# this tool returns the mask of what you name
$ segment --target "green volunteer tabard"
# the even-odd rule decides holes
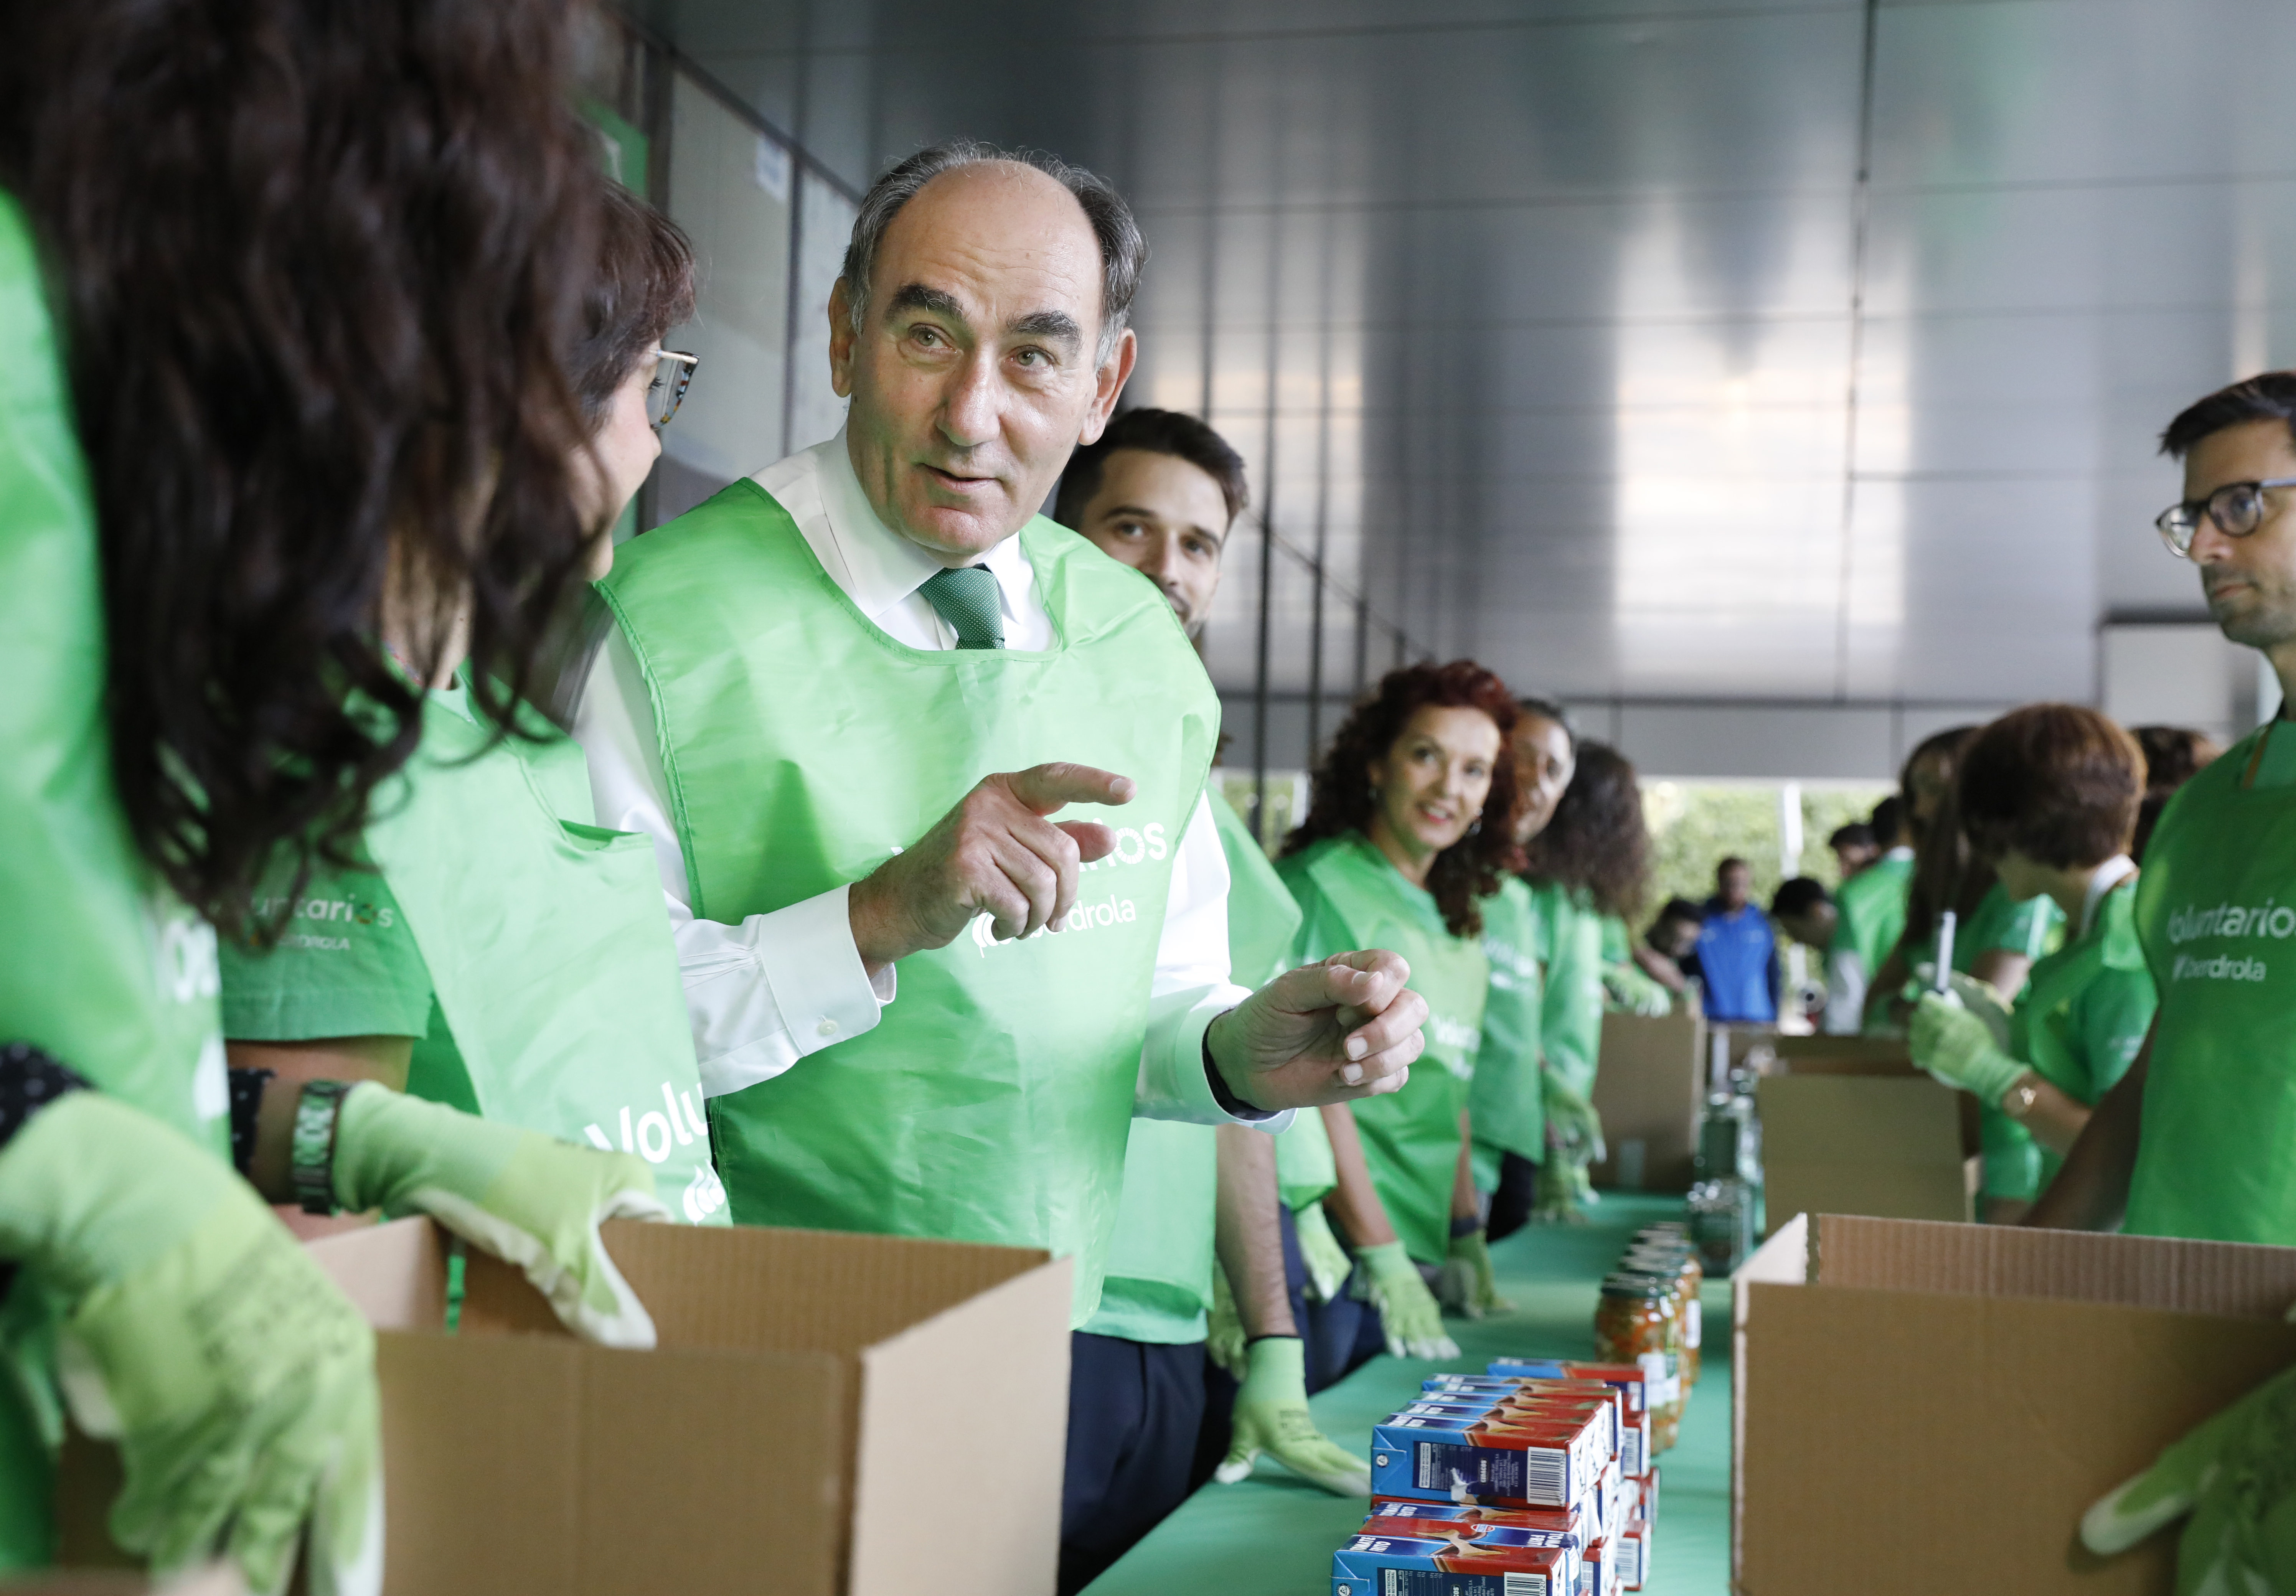
[[[2242,741],[2196,775],[2172,800],[2148,845],[2137,891],[2136,925],[2160,997],[2138,1147],[2124,1228],[2130,1233],[2296,1246],[2296,737],[2276,720]]]
[[[1086,1332],[1149,1343],[1184,1344],[1204,1339],[1211,1295],[1217,1216],[1217,1130],[1209,1126],[1136,1117],[1128,1134],[1122,1193],[1099,1309],[1082,1328]],[[1230,878],[1227,913],[1232,979],[1255,989],[1281,972],[1300,919],[1299,909],[1257,841],[1211,781],[1204,795],[1219,836]]]
[[[2115,885],[2096,903],[2085,933],[2035,964],[2012,1018],[2011,1053],[2076,1101],[2092,1107],[2126,1074],[2146,1035],[2159,1002],[2134,922],[2138,883],[2133,877]],[[2062,1159],[2034,1142],[2030,1188],[1999,1194],[2033,1198],[2054,1179]]]
[[[1115,852],[1082,872],[1075,907],[1058,927],[1023,941],[996,942],[984,916],[949,945],[900,961],[898,995],[873,1030],[814,1052],[784,1075],[711,1101],[721,1166],[737,1221],[1041,1247],[1077,1257],[1075,1322],[1095,1310],[1116,1214],[1152,977],[1176,850],[1202,786],[1218,727],[1218,702],[1170,607],[1151,582],[1042,517],[1019,532],[1056,633],[1049,651],[910,649],[873,627],[823,570],[784,509],[746,479],[668,526],[626,546],[603,589],[649,684],[665,777],[697,915],[729,923],[790,905],[860,878],[923,834],[981,778],[1060,759],[1111,770],[1138,782],[1134,800],[1119,809],[1071,806],[1065,818],[1103,820],[1117,831]]]
[[[1400,1092],[1357,1101],[1352,1105],[1374,1187],[1408,1253],[1420,1263],[1440,1265],[1448,1253],[1450,1207],[1461,1142],[1460,1120],[1474,1071],[1490,971],[1480,939],[1451,935],[1431,893],[1408,882],[1360,832],[1321,839],[1280,863],[1278,870],[1303,910],[1303,920],[1292,962],[1306,962],[1351,948],[1385,948],[1399,954],[1410,966],[1409,986],[1429,1003],[1424,1051]]]
[[[581,750],[564,737],[495,741],[459,686],[427,695],[422,746],[406,769],[381,789],[365,840],[377,871],[332,872],[308,887],[275,950],[226,949],[226,1025],[234,1039],[286,1041],[356,1035],[417,1035],[409,1093],[582,1145],[640,1153],[655,1169],[656,1194],[673,1215],[693,1223],[729,1223],[723,1189],[711,1167],[703,1102],[675,954],[650,840],[560,818],[590,809]]]
[[[217,1014],[216,942],[211,929],[166,891],[135,853],[116,793],[102,709],[106,667],[98,548],[88,486],[33,243],[15,202],[0,193],[0,1040],[33,1043],[112,1094],[190,1135],[222,1158],[228,1155],[228,1094]],[[45,1562],[51,1533],[48,1441],[26,1404],[27,1382],[0,1379],[0,1571]],[[37,1348],[47,1343],[46,1308],[20,1281],[10,1295],[0,1337],[19,1348],[32,1385],[45,1387]]]
[[[1469,1103],[1477,1185],[1485,1192],[1496,1190],[1502,1155],[1511,1152],[1535,1164],[1544,1159],[1544,1124],[1540,1070],[1547,923],[1525,881],[1509,876],[1496,894],[1483,902],[1483,948],[1490,968],[1489,986]]]

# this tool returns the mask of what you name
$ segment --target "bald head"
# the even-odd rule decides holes
[[[831,305],[832,385],[850,401],[847,449],[865,492],[885,523],[949,565],[968,564],[1020,528],[1050,493],[1072,449],[1098,437],[1133,365],[1136,348],[1128,329],[1107,340],[1103,243],[1085,201],[1059,177],[1016,160],[971,160],[926,176],[882,216],[864,252],[861,223]]]

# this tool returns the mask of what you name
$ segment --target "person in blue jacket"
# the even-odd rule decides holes
[[[1774,1024],[1777,1017],[1778,963],[1775,933],[1767,916],[1752,900],[1751,870],[1742,857],[1725,858],[1717,868],[1717,894],[1707,902],[1695,950],[1699,970],[1704,982],[1704,1010],[1708,1019],[1726,1022]]]

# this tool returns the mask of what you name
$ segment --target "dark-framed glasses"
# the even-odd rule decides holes
[[[2156,519],[2156,528],[2169,550],[2179,557],[2188,559],[2203,515],[2226,535],[2234,537],[2246,536],[2257,528],[2267,507],[2266,490],[2296,486],[2296,477],[2227,483],[2218,487],[2203,499],[2183,502],[2161,512]]]
[[[650,423],[657,430],[667,427],[676,412],[699,366],[699,356],[690,353],[659,348],[656,352],[657,367],[647,396]]]

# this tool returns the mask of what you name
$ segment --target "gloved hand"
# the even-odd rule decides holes
[[[1672,997],[1665,986],[1633,964],[1607,964],[1603,967],[1602,978],[1609,1007],[1641,1017],[1663,1017],[1672,1011]]]
[[[1440,1309],[1400,1240],[1359,1249],[1357,1255],[1358,1293],[1380,1315],[1390,1356],[1442,1360],[1459,1356],[1459,1348],[1443,1330]]]
[[[1551,1142],[1546,1158],[1538,1168],[1530,1221],[1545,1224],[1587,1224],[1589,1221],[1586,1209],[1597,1200],[1592,1190],[1587,1165],[1576,1161],[1567,1151]]]
[[[325,1594],[381,1590],[381,1473],[373,1334],[362,1318],[247,1185],[215,1156],[139,1110],[92,1091],[78,1091],[37,1112],[0,1153],[0,1255],[17,1260],[60,1313],[56,1379],[82,1429],[119,1443],[126,1484],[109,1517],[113,1540],[168,1575],[220,1554],[234,1559],[258,1593],[284,1589],[305,1519],[312,1523],[312,1588]]]
[[[1250,1476],[1255,1458],[1264,1452],[1302,1478],[1336,1495],[1368,1497],[1372,1481],[1365,1459],[1340,1446],[1321,1433],[1309,1412],[1305,1387],[1303,1342],[1293,1337],[1266,1337],[1250,1344],[1249,1366],[1234,1405],[1230,1446],[1213,1477],[1221,1484],[1234,1484]]]
[[[1934,963],[1924,962],[1916,966],[1913,976],[1900,990],[1902,1015],[1906,1019],[1925,994],[1940,995],[1948,1006],[1963,1008],[1984,1022],[1992,1036],[1994,1045],[2005,1052],[2010,1047],[2012,1008],[1998,991],[1989,984],[1960,970],[1948,971],[1946,992],[1937,994]]]
[[[1483,1227],[1451,1238],[1447,1256],[1438,1275],[1436,1295],[1443,1309],[1471,1320],[1512,1310],[1513,1305],[1498,1295]]]
[[[2179,1596],[2248,1596],[2296,1589],[2296,1501],[2288,1459],[2296,1453],[2296,1369],[2273,1378],[2168,1446],[2150,1469],[2120,1486],[2089,1509],[2081,1520],[2080,1537],[2092,1552],[2111,1557],[2135,1545],[2181,1516],[2192,1514],[2178,1549]]]
[[[1316,1302],[1327,1303],[1336,1300],[1354,1265],[1331,1229],[1321,1203],[1312,1203],[1293,1214],[1295,1232],[1308,1275],[1307,1294]]]
[[[1247,1338],[1223,1266],[1216,1259],[1213,1265],[1213,1300],[1208,1314],[1206,1355],[1213,1363],[1240,1381],[1245,1378],[1247,1364]]]
[[[1587,1096],[1570,1085],[1554,1068],[1543,1067],[1542,1093],[1548,1147],[1564,1152],[1567,1161],[1583,1166],[1602,1161],[1607,1155],[1600,1117]]]
[[[379,1207],[392,1216],[424,1212],[472,1244],[521,1268],[567,1326],[587,1339],[613,1347],[652,1348],[657,1340],[653,1322],[602,1245],[598,1226],[608,1218],[668,1220],[669,1212],[657,1200],[652,1167],[634,1154],[594,1151],[363,1082],[344,1097],[338,1123],[333,1172],[337,1201],[353,1212]]]
[[[1945,1084],[1971,1091],[1985,1104],[1997,1104],[2003,1095],[2026,1071],[2027,1067],[1996,1046],[1992,1033],[1980,1018],[1932,992],[1923,996],[1914,1011],[1908,1031],[1908,1044],[1914,1061]]]

